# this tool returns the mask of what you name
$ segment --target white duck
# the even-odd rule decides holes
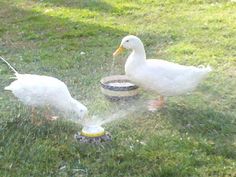
[[[195,89],[201,80],[203,80],[211,70],[210,66],[204,67],[186,66],[162,60],[156,59],[150,59],[146,60],[146,55],[144,47],[142,41],[137,37],[132,35],[128,35],[122,39],[121,43],[119,47],[112,55],[115,56],[122,52],[125,49],[131,49],[132,51],[127,60],[125,66],[125,72],[129,79],[138,85],[144,88],[149,90],[154,91],[161,95],[160,99],[151,101],[149,104],[149,110],[156,110],[164,105],[164,96],[174,96],[184,94]]]
[[[33,107],[31,108],[38,107],[43,107],[48,106],[65,113],[73,113],[79,119],[84,117],[87,113],[87,108],[82,104],[78,101],[73,98],[69,92],[67,87],[64,82],[61,81],[56,78],[47,76],[30,74],[19,74],[4,58],[0,57],[1,60],[3,61],[14,71],[16,80],[12,82],[9,86],[5,87],[5,89],[10,91],[22,102],[26,105]]]

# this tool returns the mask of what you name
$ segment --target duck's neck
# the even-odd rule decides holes
[[[134,68],[140,67],[144,65],[146,61],[146,54],[144,48],[143,44],[142,46],[141,44],[140,46],[134,49],[133,50],[131,54],[129,56],[127,60],[125,68],[127,69],[125,70],[129,70],[131,67]]]

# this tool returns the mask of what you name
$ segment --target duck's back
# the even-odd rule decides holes
[[[199,83],[208,73],[211,69],[207,67],[208,68],[202,68],[191,66],[186,66],[166,61],[164,60],[150,59],[146,61],[145,65],[141,66],[140,67],[137,71],[136,77],[135,79],[138,84],[148,89],[155,91],[164,96],[171,96],[183,94],[190,91],[194,90]]]
[[[59,99],[64,98],[69,98],[71,97],[66,85],[61,81],[53,77],[37,75],[26,74],[22,74],[18,76],[17,75],[17,80],[14,81],[7,87],[4,89],[12,91],[15,96],[20,99],[23,103],[34,106],[49,105],[53,103],[57,103]]]

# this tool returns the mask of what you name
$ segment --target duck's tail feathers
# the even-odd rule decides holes
[[[14,77],[10,77],[10,79],[17,79],[19,77],[16,76]]]
[[[207,65],[206,69],[209,73],[210,72],[213,70],[211,66],[209,65]]]
[[[197,79],[195,80],[199,80],[199,82],[205,78],[212,70],[212,69],[209,65],[207,66],[203,66],[202,65],[198,66],[198,70],[197,68],[195,75],[194,73],[194,77]]]
[[[12,90],[10,86],[8,86],[4,88],[4,90],[11,91]]]
[[[202,69],[206,72],[208,73],[212,71],[212,67],[209,65],[208,64],[206,68],[204,65],[199,65],[198,68]]]
[[[16,78],[19,74],[15,68],[7,61],[2,57],[0,55],[0,59],[7,64],[9,68],[13,71],[16,76]]]

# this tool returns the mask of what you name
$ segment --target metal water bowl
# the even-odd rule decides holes
[[[101,86],[101,90],[104,95],[108,98],[112,100],[117,100],[128,99],[137,97],[138,93],[138,86],[129,81],[129,79],[124,75],[114,75],[106,77],[105,77],[100,80]]]

